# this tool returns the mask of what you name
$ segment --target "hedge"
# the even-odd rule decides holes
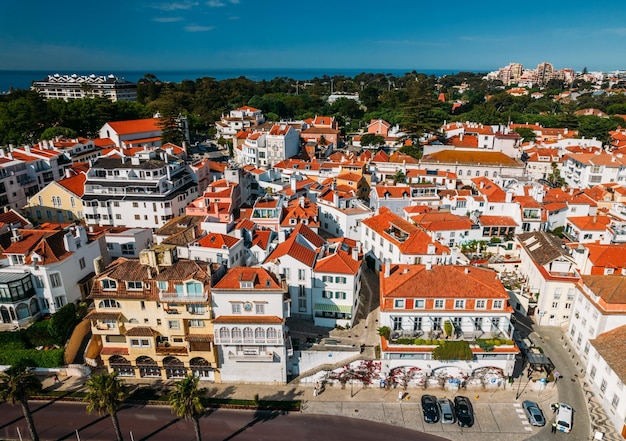
[[[37,367],[50,368],[59,367],[64,364],[63,353],[64,355],[64,349],[39,350],[33,349],[20,349],[6,350],[3,345],[3,349],[0,353],[0,365],[14,365],[23,364],[30,367]]]
[[[467,341],[444,341],[443,344],[437,347],[433,351],[433,359],[438,360],[473,360],[473,354]]]

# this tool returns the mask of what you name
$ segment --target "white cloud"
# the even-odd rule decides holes
[[[210,7],[222,7],[226,5],[222,2],[223,1],[218,0],[210,0],[206,2],[206,5]]]
[[[626,28],[606,28],[608,29],[601,30],[600,33],[606,33],[615,35],[620,36],[626,36]]]
[[[230,2],[230,3],[234,4],[238,4],[241,2],[238,0],[229,0]]]
[[[181,17],[156,17],[152,19],[152,21],[162,23],[169,23],[182,21],[184,19]]]
[[[214,26],[207,26],[193,25],[189,25],[184,28],[188,32],[204,32],[209,31],[214,29]]]
[[[166,2],[153,4],[149,5],[153,8],[165,11],[187,10],[193,7],[198,5],[198,2],[183,0],[185,1],[173,2]]]
[[[238,16],[232,16],[227,18],[230,20],[238,20],[241,18]]]

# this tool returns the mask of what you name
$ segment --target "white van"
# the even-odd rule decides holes
[[[571,430],[573,419],[573,409],[569,405],[561,403],[558,408],[555,421],[556,421],[556,429],[565,433],[569,433]]]

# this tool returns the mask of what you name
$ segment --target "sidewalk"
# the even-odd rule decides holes
[[[549,403],[557,401],[557,389],[550,383],[541,391],[532,389],[533,383],[522,377],[519,381],[499,388],[480,390],[460,390],[456,393],[435,388],[426,389],[416,388],[408,388],[404,393],[403,400],[398,402],[398,393],[401,389],[384,389],[377,386],[364,388],[361,383],[347,384],[344,390],[340,385],[327,385],[323,392],[314,397],[314,386],[285,385],[235,384],[218,384],[201,382],[199,386],[207,388],[209,397],[229,398],[253,400],[258,393],[259,400],[298,400],[302,402],[301,413],[338,416],[356,418],[409,428],[418,431],[432,433],[456,441],[501,441],[504,435],[508,441],[520,441],[528,439],[531,435],[547,428],[531,428],[521,410],[521,402],[525,400],[537,401],[544,410],[549,412]],[[445,397],[453,399],[455,395],[463,395],[469,397],[476,413],[476,425],[468,429],[461,429],[457,425],[425,424],[421,414],[420,398],[422,394],[432,394],[439,398]],[[74,377],[59,377],[61,383],[55,384],[52,376],[43,379],[44,389],[69,390],[82,390],[85,379]],[[146,380],[129,379],[123,381],[130,386],[151,384]],[[168,382],[163,382],[161,386],[167,386]]]

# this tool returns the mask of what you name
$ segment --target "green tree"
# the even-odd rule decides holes
[[[406,179],[406,176],[402,170],[399,170],[394,174],[393,179],[393,183],[396,184],[400,183],[404,183]]]
[[[560,170],[557,163],[552,161],[551,165],[552,171],[548,176],[546,180],[551,183],[552,187],[560,187],[564,185],[565,181],[563,177],[561,177]]]
[[[520,127],[513,130],[516,132],[521,136],[523,141],[526,142],[533,141],[535,140],[537,135],[536,134],[533,130],[525,127]]]
[[[361,147],[378,147],[384,145],[385,141],[384,136],[372,133],[367,133],[361,136]]]
[[[38,441],[39,439],[28,403],[29,398],[42,390],[42,385],[38,377],[27,368],[23,366],[14,365],[4,372],[0,374],[0,396],[1,398],[14,404],[19,403],[21,406],[33,441]]]
[[[42,134],[40,135],[40,139],[45,140],[50,140],[55,138],[59,136],[67,138],[76,138],[78,134],[74,130],[66,127],[56,126],[54,127],[50,127],[44,130]]]
[[[117,441],[123,441],[122,435],[118,420],[117,413],[126,398],[125,388],[123,382],[117,378],[117,373],[109,374],[94,375],[86,382],[87,392],[84,400],[87,404],[86,408],[88,413],[97,412],[99,415],[108,413],[110,415],[115,432]]]
[[[201,397],[206,393],[206,389],[198,389],[199,378],[189,375],[184,379],[175,383],[173,388],[169,394],[169,400],[173,413],[179,417],[191,420],[193,424],[196,437],[196,441],[201,441],[201,436],[199,419],[206,409],[202,403]]]

